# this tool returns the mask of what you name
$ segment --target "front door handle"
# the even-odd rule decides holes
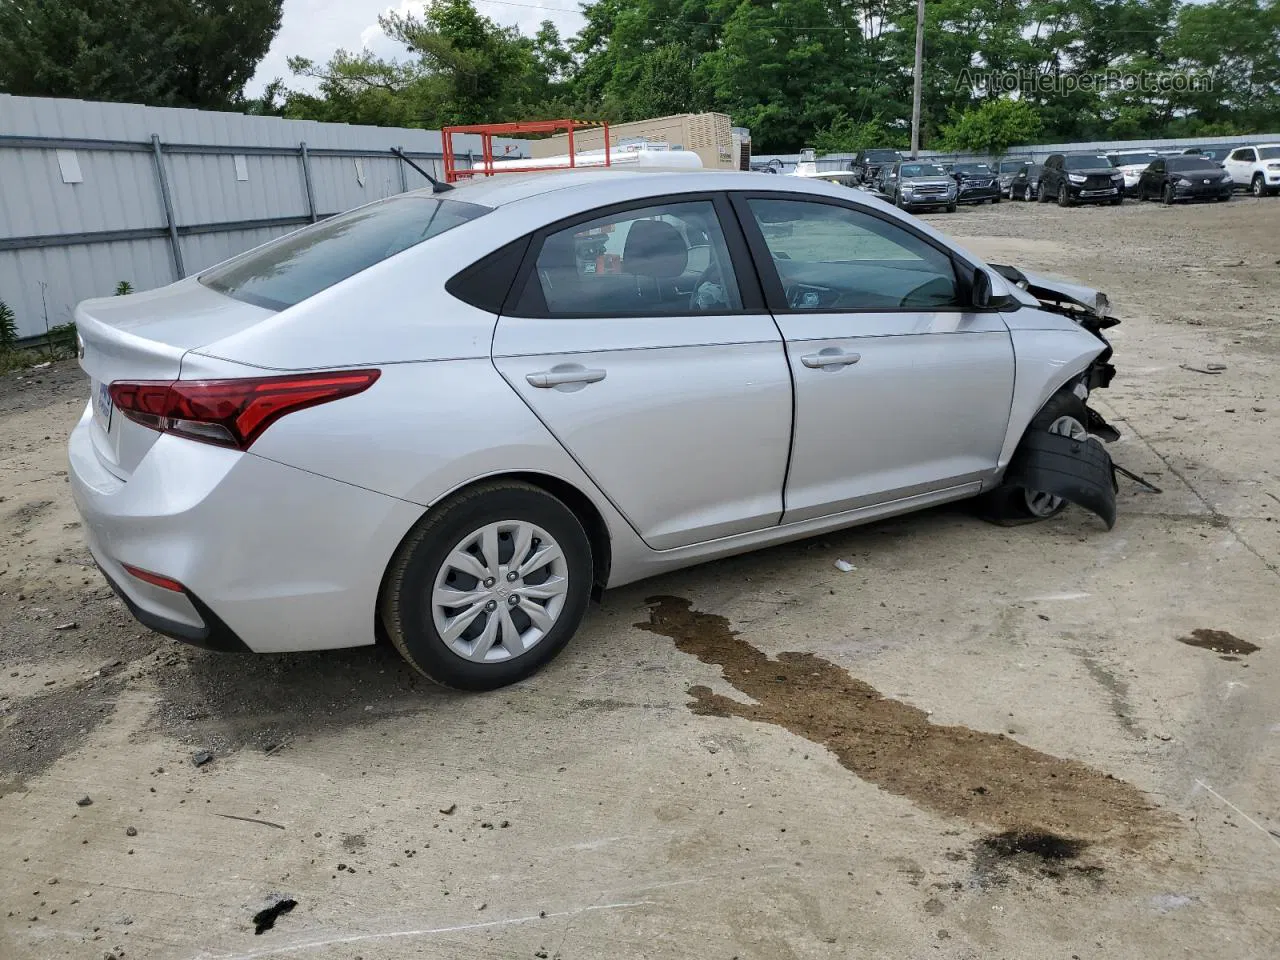
[[[801,356],[801,361],[804,366],[813,369],[827,369],[838,368],[858,363],[861,358],[859,353],[849,353],[833,348],[828,348],[818,353]]]
[[[576,366],[557,367],[552,370],[528,374],[525,379],[532,386],[538,388],[552,388],[563,385],[596,383],[606,378],[606,371],[602,369],[593,369]]]

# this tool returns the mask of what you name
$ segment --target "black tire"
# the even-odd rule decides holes
[[[1174,202],[1174,198],[1173,187],[1169,184],[1165,184],[1161,193],[1161,201],[1164,205],[1171,206]]]
[[[1118,196],[1111,199],[1110,202],[1111,205],[1116,206],[1122,205],[1124,198],[1123,196]]]
[[[589,603],[593,577],[592,547],[581,522],[563,502],[538,487],[518,481],[497,481],[473,487],[431,510],[405,538],[388,568],[380,594],[379,615],[391,641],[411,667],[435,682],[455,689],[479,691],[496,689],[528,677],[554,659],[577,631]],[[506,520],[524,521],[540,527],[558,544],[566,562],[568,586],[562,607],[548,631],[523,653],[497,662],[481,663],[465,659],[443,640],[432,616],[432,595],[437,575],[449,554],[464,538],[488,524]]]
[[[1031,523],[1057,516],[1067,505],[1063,500],[1049,513],[1037,514],[1030,508],[1024,487],[1003,484],[978,499],[979,510],[984,518],[996,523],[1007,524]],[[1063,416],[1073,417],[1083,426],[1088,423],[1085,403],[1069,389],[1064,389],[1055,394],[1041,409],[1027,427],[1027,432],[1046,431]]]
[[[1049,199],[1047,188],[1042,180],[1038,185],[1037,190],[1037,202],[1042,203],[1047,203]]]
[[[948,213],[952,213],[956,212],[957,208],[957,203],[951,203],[946,206],[946,210]]]
[[[1073,205],[1068,189],[1065,183],[1061,183],[1059,187],[1057,199],[1057,202],[1060,207],[1069,207]]]
[[[992,199],[992,205],[1001,203],[1002,198],[1000,195],[998,195]]]

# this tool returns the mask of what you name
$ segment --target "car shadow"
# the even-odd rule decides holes
[[[446,711],[467,698],[502,694],[470,694],[441,687],[413,671],[388,643],[373,646],[322,652],[272,655],[214,653],[176,645],[161,657],[153,676],[159,701],[153,723],[167,734],[213,752],[249,749],[273,752],[295,738],[343,730],[406,715]],[[812,563],[814,550],[833,555],[879,554],[904,548],[910,540],[962,530],[991,529],[974,517],[970,506],[963,502],[808,538],[678,571],[609,592],[589,613],[581,638],[566,650],[565,657],[595,655],[604,639],[599,634],[630,614],[652,593],[683,593],[726,578],[753,577],[763,572],[776,584],[778,572]]]

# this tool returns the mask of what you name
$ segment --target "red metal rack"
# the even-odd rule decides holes
[[[523,166],[509,170],[494,167],[494,137],[534,133],[552,133],[567,132],[568,144],[569,168],[576,167],[575,131],[602,127],[604,136],[604,166],[611,166],[608,123],[563,119],[444,127],[442,133],[445,180],[450,183],[479,175],[490,176],[500,173],[518,173],[541,172],[566,169],[562,166]],[[482,148],[478,166],[459,168],[453,145],[453,134],[472,134],[481,136]]]

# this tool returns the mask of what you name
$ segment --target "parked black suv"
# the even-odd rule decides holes
[[[888,167],[903,159],[902,155],[898,150],[885,148],[883,149],[867,149],[859,151],[852,162],[851,169],[855,176],[855,182],[862,183],[871,183],[879,178],[883,168]]]
[[[1003,193],[997,172],[984,162],[957,162],[950,165],[950,173],[957,185],[957,202],[962,203],[980,203],[987,201],[994,203],[1000,203]]]
[[[1045,162],[1039,183],[1037,197],[1041,203],[1055,197],[1060,206],[1071,206],[1077,203],[1110,203],[1117,206],[1123,202],[1124,186],[1123,173],[1114,167],[1105,155],[1091,153],[1052,154]]]

